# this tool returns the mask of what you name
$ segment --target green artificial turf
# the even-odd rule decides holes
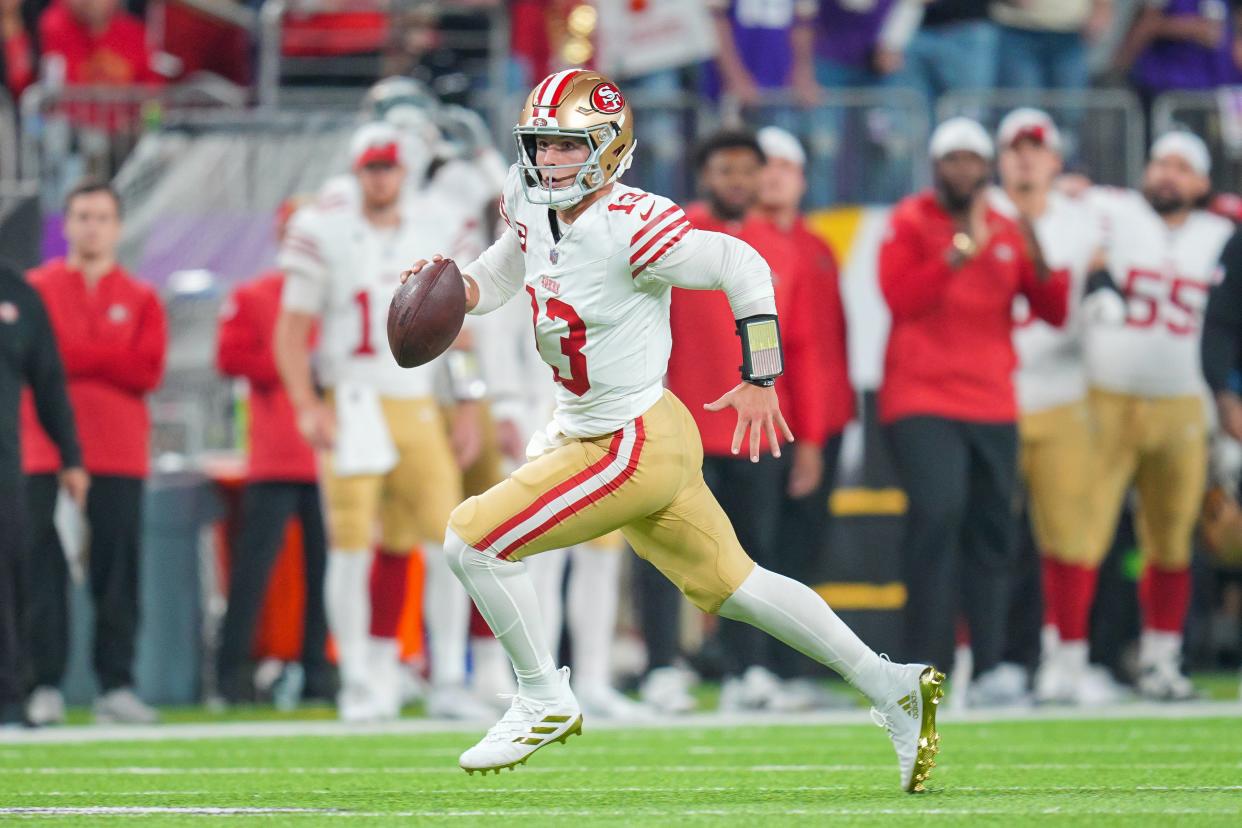
[[[307,736],[53,744],[6,744],[0,734],[0,822],[19,820],[62,825],[460,825],[683,825],[742,826],[852,824],[881,825],[1037,824],[1116,825],[1242,825],[1242,721],[1241,717],[1208,719],[1059,720],[974,724],[946,722],[942,727],[943,751],[926,795],[908,795],[899,791],[895,759],[882,729],[864,725],[694,727],[594,730],[538,752],[525,767],[496,776],[468,776],[456,767],[456,755],[478,737],[478,731],[456,734]],[[207,809],[246,809],[225,814]]]

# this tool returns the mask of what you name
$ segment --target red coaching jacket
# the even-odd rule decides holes
[[[218,333],[217,368],[225,375],[245,378],[249,384],[249,437],[248,480],[255,481],[315,482],[317,478],[315,452],[301,435],[296,422],[296,415],[278,374],[273,351],[274,330],[279,312],[284,276],[280,271],[271,271],[236,289],[222,308]]]
[[[163,373],[167,339],[166,315],[153,288],[130,277],[119,265],[101,279],[92,291],[80,272],[70,269],[63,259],[54,259],[27,274],[46,304],[64,366],[87,471],[99,475],[145,477],[149,469],[149,419],[145,396],[159,385]],[[28,474],[47,474],[60,469],[59,452],[40,427],[28,391],[23,398],[22,419],[23,469]]]
[[[844,325],[835,278],[835,262],[822,257],[823,250],[798,247],[805,241],[800,236],[784,234],[766,220],[751,216],[740,222],[723,222],[714,218],[705,204],[693,204],[684,212],[697,229],[727,233],[753,246],[771,266],[786,358],[786,374],[775,383],[783,412],[796,438],[820,446],[852,417],[853,404],[843,361],[833,366],[834,353],[844,353]],[[671,310],[673,346],[667,374],[668,388],[685,402],[699,427],[706,455],[730,456],[736,419],[703,410],[703,404],[715,400],[739,382],[740,345],[728,299],[722,292],[674,289]],[[832,279],[827,279],[827,266],[832,268]],[[850,408],[842,421],[842,409]]]
[[[986,247],[955,272],[946,261],[955,229],[950,215],[940,206],[934,193],[926,192],[907,197],[894,208],[880,253],[879,282],[892,316],[879,403],[881,422],[923,415],[977,422],[1012,422],[1018,417],[1012,374],[1017,362],[1012,342],[1014,297],[1021,292],[1028,298],[1033,314],[1053,325],[1062,325],[1067,314],[1068,276],[1060,271],[1041,284],[1021,231],[1014,221],[990,209],[986,220],[991,234]]]

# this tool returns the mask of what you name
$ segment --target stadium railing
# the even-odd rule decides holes
[[[1151,128],[1153,137],[1176,128],[1186,128],[1202,137],[1211,151],[1213,160],[1212,177],[1215,189],[1230,192],[1238,192],[1242,178],[1242,87],[1223,87],[1214,91],[1179,91],[1164,93],[1152,101]]]
[[[957,115],[973,116],[993,131],[1007,112],[1020,107],[1038,107],[1047,111],[1059,125],[1066,146],[1064,152],[1068,169],[1085,172],[1098,183],[1120,186],[1130,186],[1140,179],[1146,154],[1144,113],[1137,96],[1128,90],[1115,89],[1058,90],[1015,89],[954,90],[942,96],[937,103],[936,112],[938,121]]]

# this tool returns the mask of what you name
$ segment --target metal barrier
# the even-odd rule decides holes
[[[1212,155],[1212,177],[1214,188],[1229,192],[1237,192],[1242,186],[1242,120],[1237,112],[1240,100],[1239,89],[1223,88],[1216,91],[1181,91],[1164,93],[1155,99],[1152,106],[1151,123],[1153,137],[1177,128],[1188,129],[1204,139]]]
[[[941,96],[936,109],[939,121],[959,114],[976,118],[993,130],[1005,114],[1015,108],[1034,106],[1046,110],[1059,125],[1066,143],[1065,158],[1070,169],[1080,168],[1098,183],[1119,186],[1132,186],[1140,180],[1146,154],[1143,110],[1136,96],[1128,90],[1095,89],[1085,90],[988,89],[954,91]]]

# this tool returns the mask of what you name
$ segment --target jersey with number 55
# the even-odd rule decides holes
[[[1185,396],[1199,393],[1203,387],[1199,358],[1199,337],[1208,291],[1217,278],[1220,253],[1234,229],[1230,221],[1197,209],[1179,226],[1171,228],[1138,191],[1096,188],[1087,193],[1087,203],[1100,222],[1109,271],[1126,298],[1128,316],[1122,326],[1095,325],[1088,328],[1086,353],[1091,384],[1108,391],[1151,397]]]
[[[345,380],[375,389],[382,397],[415,398],[433,396],[437,361],[414,369],[400,368],[389,350],[386,328],[388,308],[402,271],[419,258],[430,258],[435,252],[456,257],[475,249],[478,220],[470,211],[424,191],[403,193],[400,208],[401,224],[393,228],[376,228],[365,219],[358,202],[330,192],[293,215],[277,261],[287,277],[281,305],[289,310],[313,315],[321,319],[321,333],[315,361],[319,381],[330,388]]]
[[[725,290],[736,318],[776,313],[770,268],[753,248],[729,236],[693,229],[680,208],[669,199],[618,183],[570,224],[563,223],[552,209],[527,201],[516,166],[510,170],[500,205],[506,232],[478,260],[462,269],[478,283],[481,299],[472,313],[490,313],[523,289],[530,303],[537,347],[556,384],[556,425],[569,437],[592,437],[612,433],[642,414],[660,399],[671,346],[669,315],[671,287]]]

